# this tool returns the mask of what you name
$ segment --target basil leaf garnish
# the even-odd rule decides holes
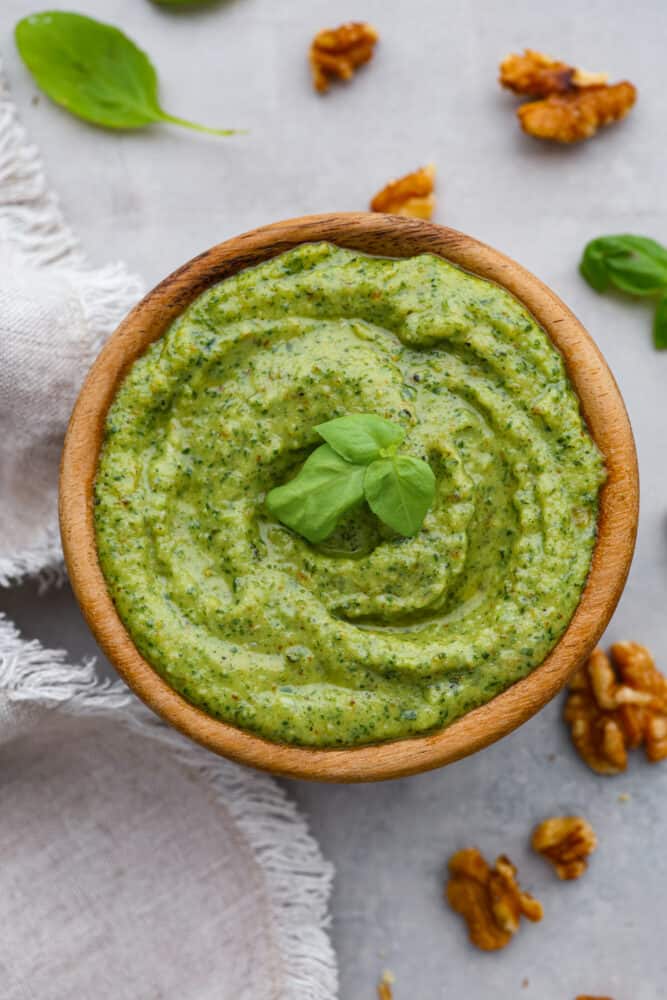
[[[268,494],[266,500],[267,507],[280,521],[313,543],[324,540],[335,528],[340,517],[363,499],[364,467],[348,463],[328,445],[324,444],[311,453],[296,477],[286,484],[273,489]]]
[[[582,256],[579,267],[580,272],[585,279],[596,291],[601,292],[605,291],[610,284],[605,257],[603,253],[593,246],[593,243],[589,243],[586,247]]]
[[[170,115],[159,104],[157,73],[148,56],[135,43],[116,27],[79,14],[62,11],[46,11],[26,17],[17,23],[15,31],[16,44],[21,57],[40,88],[55,102],[73,114],[96,125],[112,129],[134,129],[158,122],[168,122],[189,128],[218,135],[233,135],[235,130],[210,128]]]
[[[375,515],[400,535],[411,536],[418,532],[435,497],[435,477],[428,463],[408,455],[396,454],[396,449],[406,436],[403,428],[373,414],[351,414],[316,426],[316,430],[327,442],[310,455],[295,478],[286,484],[272,489],[266,497],[266,506],[276,518],[312,543],[322,541],[332,533],[341,517],[365,498]]]
[[[397,446],[405,438],[405,431],[401,427],[373,414],[354,414],[337,418],[316,426],[315,430],[338,454],[348,461],[362,464],[366,464],[380,457],[384,450]]]
[[[667,264],[667,248],[652,238],[628,234],[602,237],[591,242],[596,245],[605,253],[621,255],[632,252],[663,264]]]
[[[580,272],[587,282],[598,292],[603,292],[612,286],[625,293],[635,296],[650,296],[662,294],[654,319],[654,345],[660,349],[667,347],[667,337],[665,333],[664,296],[667,291],[667,248],[651,238],[627,234],[599,237],[586,245],[580,264]]]
[[[580,268],[582,275],[597,291],[604,291],[610,284],[627,293],[640,296],[655,294],[667,285],[667,249],[652,239],[628,235],[620,235],[599,238],[588,243],[584,250]]]
[[[425,516],[435,497],[435,477],[430,467],[426,462],[407,455],[397,455],[390,458],[377,460],[367,467],[364,479],[364,493],[371,509],[378,517],[397,532],[405,536],[415,535],[421,527]]]
[[[652,295],[659,291],[667,285],[667,264],[663,266],[647,257],[618,256],[609,258],[607,262],[607,269],[611,283],[620,290],[632,295],[641,296]]]

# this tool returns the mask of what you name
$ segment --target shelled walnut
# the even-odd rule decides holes
[[[565,143],[573,143],[592,136],[600,127],[621,120],[630,110],[638,98],[636,89],[628,80],[608,85],[606,73],[590,73],[528,48],[523,54],[510,54],[501,63],[499,81],[502,86],[518,94],[540,99],[527,102],[517,109],[517,115],[524,131],[533,136]]]
[[[446,896],[451,907],[466,920],[471,941],[482,950],[497,950],[506,946],[518,929],[521,915],[536,922],[542,919],[543,911],[541,904],[531,896],[521,890],[516,880],[516,868],[506,856],[500,855],[492,869],[477,848],[468,848],[456,852],[449,861],[449,878],[446,889]]]
[[[352,78],[357,68],[371,60],[379,37],[378,33],[374,27],[364,22],[348,22],[336,28],[322,30],[315,36],[311,44],[309,57],[314,87],[320,94],[327,91],[333,79],[348,80]]]
[[[385,972],[378,984],[377,992],[378,994],[378,1000],[393,1000],[393,982],[394,980],[392,975]]]
[[[667,757],[667,679],[658,671],[648,650],[637,643],[622,642],[612,645],[609,658],[600,648],[595,650],[585,665],[575,674],[570,683],[564,716],[570,727],[573,742],[579,754],[593,770],[603,774],[616,774],[627,768],[627,751],[644,745],[647,758],[654,763]]]
[[[627,115],[637,99],[636,88],[626,80],[613,85],[591,86],[569,93],[552,95],[543,100],[527,103],[518,108],[517,113],[522,129],[533,137],[549,139],[564,143],[573,143],[594,135],[600,127],[619,121]]]
[[[523,54],[510,54],[501,62],[499,81],[503,87],[521,95],[536,97],[545,97],[558,93],[563,93],[585,87],[605,85],[608,80],[608,73],[590,73],[553,58],[535,50],[526,49]]]
[[[587,868],[587,857],[597,847],[597,839],[595,833],[589,823],[581,817],[574,816],[550,817],[536,827],[532,836],[532,848],[552,863],[559,877],[564,880],[578,879]]]
[[[434,163],[428,165],[389,183],[373,197],[370,207],[373,212],[392,214],[425,219],[431,219],[435,206],[434,186],[436,173]]]

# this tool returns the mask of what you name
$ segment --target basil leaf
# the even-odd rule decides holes
[[[326,442],[310,455],[295,478],[288,483],[270,491],[266,499],[267,507],[275,517],[311,542],[323,541],[333,531],[341,516],[366,497],[371,510],[382,520],[400,534],[409,536],[417,533],[435,496],[435,477],[428,463],[409,456],[395,454],[395,450],[406,435],[403,428],[372,414],[351,414],[323,423],[315,428]]]
[[[610,284],[627,293],[640,296],[654,294],[667,286],[667,249],[656,241],[646,237],[627,235],[599,237],[588,243],[584,250],[580,266],[580,273],[596,291],[605,291]]]
[[[653,332],[654,346],[659,350],[667,349],[667,291],[661,298],[658,303],[654,317]]]
[[[599,249],[607,255],[619,255],[631,252],[654,260],[667,266],[667,249],[657,241],[647,237],[625,234],[613,236],[601,237],[591,243],[598,245]]]
[[[364,493],[371,509],[380,519],[400,534],[407,536],[415,535],[421,527],[425,516],[435,497],[435,477],[429,465],[425,462],[410,456],[398,455],[375,461],[367,467],[364,479]]]
[[[610,283],[604,254],[597,249],[592,244],[588,244],[585,249],[579,267],[580,273],[594,290],[601,292],[605,291],[609,287]]]
[[[667,286],[667,265],[661,266],[658,262],[646,257],[619,257],[607,259],[607,267],[611,283],[621,290],[629,294],[641,296],[654,294]]]
[[[55,102],[77,116],[96,125],[113,129],[133,129],[157,122],[169,122],[200,131],[221,135],[233,134],[234,130],[213,129],[172,116],[161,108],[158,98],[158,83],[156,71],[147,55],[121,31],[113,26],[79,14],[60,11],[45,11],[25,18],[18,22],[15,31],[16,44],[21,57],[40,88]]]
[[[325,444],[315,450],[308,458],[295,478],[286,484],[271,490],[266,498],[266,506],[277,519],[313,543],[323,541],[334,529],[339,519],[344,513],[363,500],[364,467],[353,465],[342,458],[329,445]]]
[[[326,442],[341,456],[349,462],[366,464],[380,457],[383,450],[397,446],[406,436],[403,428],[389,421],[372,414],[350,414],[316,426],[315,429]]]

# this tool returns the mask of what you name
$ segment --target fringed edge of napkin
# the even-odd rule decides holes
[[[30,144],[12,101],[0,60],[0,240],[10,243],[32,266],[53,268],[73,289],[80,301],[90,333],[88,356],[82,360],[81,379],[106,338],[143,293],[143,283],[120,262],[95,270],[87,264],[77,239],[65,222],[56,196],[48,190],[39,150]],[[0,558],[0,586],[7,586],[28,575],[37,575],[42,587],[65,579],[56,511],[29,548]]]
[[[0,697],[16,705],[54,707],[73,715],[114,714],[114,718],[150,739],[157,740],[188,768],[196,772],[210,785],[221,805],[230,813],[251,846],[266,879],[270,902],[275,915],[273,925],[287,972],[284,1000],[331,1000],[338,995],[337,961],[328,936],[328,905],[333,879],[333,866],[324,859],[302,816],[280,786],[270,777],[240,767],[197,748],[138,703],[123,683],[97,680],[92,662],[68,664],[66,651],[45,649],[37,640],[24,641],[12,623],[0,613]]]

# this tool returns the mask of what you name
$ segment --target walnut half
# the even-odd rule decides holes
[[[609,657],[600,649],[596,649],[585,664],[571,679],[564,717],[569,726],[575,749],[591,768],[601,774],[617,774],[627,768],[627,751],[644,745],[647,757],[652,763],[667,758],[667,679],[657,669],[649,651],[638,643],[623,642],[612,645]]]
[[[371,211],[376,212],[420,218],[430,220],[435,208],[434,186],[435,182],[435,164],[428,165],[398,179],[390,181],[383,189],[374,196],[370,204]]]
[[[446,889],[446,895],[451,907],[466,920],[471,941],[480,949],[489,951],[501,949],[507,945],[518,929],[521,915],[536,922],[542,919],[543,911],[541,904],[531,896],[521,890],[516,880],[516,868],[506,856],[500,856],[491,869],[477,848],[468,848],[456,852],[449,861],[449,878]]]
[[[538,825],[532,835],[532,848],[552,863],[559,877],[564,880],[578,879],[587,868],[587,857],[597,847],[597,839],[595,833],[589,823],[581,817],[564,816],[548,818]]]
[[[329,88],[331,81],[336,78],[347,81],[351,78],[358,67],[371,60],[379,35],[374,27],[364,22],[349,22],[336,28],[322,30],[314,38],[311,44],[309,57],[314,87],[320,93],[326,92]]]
[[[601,127],[619,121],[625,117],[636,101],[637,89],[627,80],[613,85],[590,86],[564,94],[553,94],[544,100],[526,103],[516,110],[522,129],[534,137],[548,139],[568,144],[590,137]]]
[[[608,80],[608,73],[590,73],[534,50],[526,49],[523,54],[510,54],[501,62],[499,81],[501,85],[517,94],[541,98],[560,93],[564,93],[584,87],[604,85]]]

